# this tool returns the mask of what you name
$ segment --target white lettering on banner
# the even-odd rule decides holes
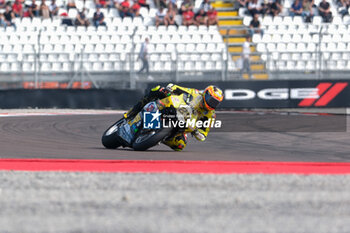
[[[266,88],[268,89],[263,89],[257,92],[257,95],[253,90],[245,89],[225,89],[225,100],[249,100],[253,99],[257,96],[259,99],[268,100],[287,100],[288,98],[293,99],[303,99],[307,98],[318,99],[319,97],[317,88],[290,88],[292,89],[286,88]]]
[[[288,99],[289,95],[288,90],[288,88],[271,88],[269,89],[264,89],[258,92],[258,94],[257,94],[259,98],[269,100],[274,100],[278,99],[279,100],[284,99]]]
[[[307,98],[318,99],[320,97],[318,93],[318,88],[294,88],[296,89],[291,89],[290,97],[293,99],[303,99]]]
[[[223,123],[219,120],[207,120],[203,122],[201,121],[191,120],[189,119],[185,121],[175,121],[167,120],[163,119],[163,126],[164,128],[168,128],[172,127],[177,128],[200,128],[204,127],[207,128],[221,128],[222,124]]]
[[[233,89],[227,89],[229,90],[225,90],[225,99],[230,100],[245,100],[254,99],[256,95],[254,91],[246,89],[237,89],[231,90]]]

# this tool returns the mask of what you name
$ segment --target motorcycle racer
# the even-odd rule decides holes
[[[176,95],[185,94],[187,97],[186,103],[194,110],[195,110],[198,116],[196,121],[205,121],[209,120],[211,121],[215,120],[216,115],[215,112],[215,108],[222,102],[223,98],[223,94],[222,90],[215,86],[211,85],[205,88],[203,92],[193,88],[189,88],[183,87],[170,83],[165,87],[157,86],[151,89],[149,93],[145,95],[143,99],[139,102],[130,110],[124,114],[124,118],[129,119],[135,116],[148,102],[164,98],[173,94]],[[179,151],[183,150],[187,144],[187,135],[182,132],[177,132],[175,135],[171,135],[162,142],[174,150]],[[210,127],[203,127],[199,128],[191,128],[191,133],[196,139],[200,141],[204,141],[209,133]]]

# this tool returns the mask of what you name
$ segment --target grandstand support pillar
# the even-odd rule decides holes
[[[136,84],[135,63],[136,62],[135,59],[135,42],[134,38],[137,30],[135,27],[132,36],[132,47],[131,52],[129,57],[130,71],[130,89],[134,89],[136,88]]]
[[[38,89],[39,87],[39,80],[40,64],[40,58],[41,54],[40,47],[41,29],[40,29],[38,33],[37,48],[37,53],[35,53],[34,69],[35,75],[34,74],[35,82],[34,80],[35,85],[35,89]]]
[[[322,67],[323,69],[322,62],[322,56],[323,54],[321,50],[321,45],[323,38],[324,35],[328,35],[328,33],[326,33],[322,32],[324,28],[322,27],[324,26],[320,26],[320,29],[318,33],[319,37],[318,45],[317,46],[317,60],[318,60],[317,79],[322,79]]]

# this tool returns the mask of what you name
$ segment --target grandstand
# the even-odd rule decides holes
[[[15,27],[0,28],[0,76],[3,81],[16,83],[23,82],[31,82],[35,80],[62,82],[77,81],[115,82],[127,88],[131,80],[143,79],[142,75],[136,74],[141,65],[137,58],[142,43],[146,37],[150,38],[150,44],[148,49],[151,74],[158,80],[171,80],[175,81],[208,79],[213,80],[240,80],[238,62],[241,56],[243,42],[248,35],[247,30],[251,17],[245,14],[245,8],[235,9],[233,1],[212,1],[211,5],[218,11],[219,22],[217,26],[181,26],[181,15],[175,16],[179,27],[172,25],[155,27],[155,18],[157,10],[155,2],[149,1],[150,9],[142,7],[140,11],[141,17],[121,17],[116,8],[102,8],[107,27],[80,27],[61,25],[64,19],[75,19],[80,9],[85,6],[87,18],[91,19],[96,9],[95,1],[75,0],[76,8],[66,9],[65,1],[57,0],[59,8],[58,15],[48,19],[23,17],[14,18]],[[251,48],[251,69],[253,73],[253,79],[266,79],[281,78],[283,73],[288,73],[287,78],[293,77],[290,73],[314,74],[330,71],[345,72],[350,70],[350,38],[349,15],[341,18],[332,2],[333,23],[324,23],[319,15],[314,16],[312,23],[305,23],[301,16],[289,17],[288,12],[291,2],[284,1],[284,10],[280,16],[268,16],[260,17],[265,35],[253,34]],[[198,10],[202,1],[196,0],[194,4],[194,11]],[[177,6],[181,6],[182,1],[177,1]],[[30,6],[30,0],[23,3]],[[1,8],[0,13],[5,11]]]

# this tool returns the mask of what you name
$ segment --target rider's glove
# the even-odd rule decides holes
[[[171,90],[166,87],[162,87],[159,89],[159,93],[160,91],[163,95],[164,93],[164,96],[169,96],[171,94]]]
[[[206,140],[205,139],[205,136],[198,131],[198,129],[196,129],[191,133],[193,137],[194,136],[197,140],[202,141]]]

